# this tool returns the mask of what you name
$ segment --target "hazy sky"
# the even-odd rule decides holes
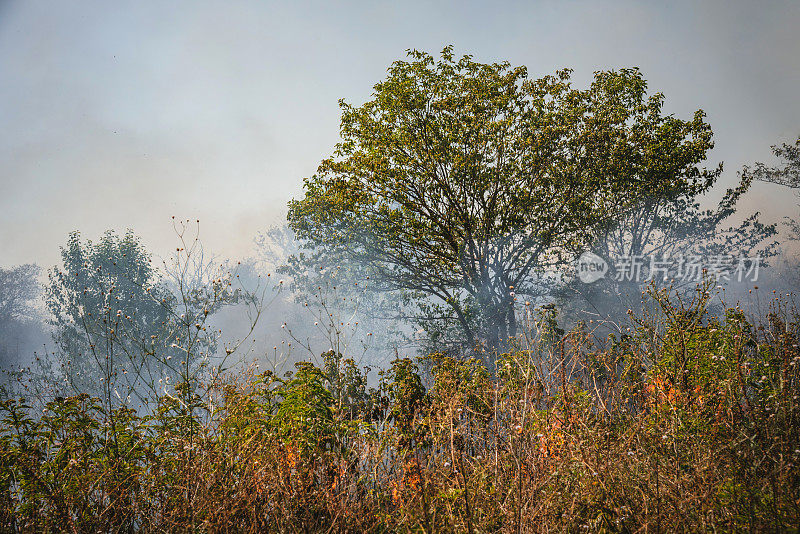
[[[687,119],[697,107],[707,111],[717,144],[709,165],[724,160],[726,171],[722,186],[731,186],[741,165],[769,158],[771,144],[790,140],[800,135],[800,36],[800,2],[540,2],[364,3],[176,2],[0,1],[0,267],[30,262],[51,266],[71,229],[95,239],[103,230],[133,228],[152,251],[164,255],[175,245],[169,217],[201,218],[203,242],[216,253],[230,257],[249,255],[255,233],[283,220],[287,200],[301,193],[302,178],[312,173],[338,139],[338,98],[361,104],[392,61],[403,57],[407,47],[437,52],[447,44],[482,61],[506,60],[527,66],[534,78],[562,67],[575,68],[575,85],[586,86],[594,70],[630,66],[640,66],[652,90],[665,92],[667,111]],[[773,219],[797,211],[795,198],[774,186],[758,185],[748,199],[748,207],[768,212]]]

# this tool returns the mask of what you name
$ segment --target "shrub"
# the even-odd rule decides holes
[[[85,395],[55,399],[42,411],[17,398],[0,403],[0,522],[9,531],[220,531],[480,532],[726,530],[789,530],[800,521],[800,442],[798,317],[777,303],[760,325],[734,307],[718,318],[707,313],[708,298],[701,293],[695,301],[677,305],[667,293],[655,293],[659,309],[638,319],[637,328],[617,338],[593,340],[585,324],[570,333],[559,329],[547,310],[512,351],[499,356],[492,372],[479,360],[433,354],[424,362],[398,357],[373,388],[366,374],[337,352],[323,354],[323,369],[305,361],[289,376],[245,373],[191,390],[181,385],[161,397],[157,411],[148,416],[109,407]],[[420,375],[420,362],[432,370],[428,388]]]

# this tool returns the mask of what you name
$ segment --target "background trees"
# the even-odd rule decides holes
[[[175,296],[168,290],[139,239],[130,232],[121,237],[109,231],[96,243],[81,240],[80,232],[72,232],[61,251],[62,265],[51,269],[45,292],[46,305],[52,316],[53,338],[69,384],[75,391],[96,394],[105,389],[117,370],[124,375],[125,389],[116,391],[122,398],[134,392],[138,383],[156,382],[161,378],[168,359],[178,354],[172,346],[178,339],[170,311],[175,303]]]
[[[26,264],[10,269],[0,269],[0,319],[4,320],[32,318],[33,313],[32,302],[38,294],[39,289],[36,278],[39,272],[39,267],[32,264]]]
[[[773,154],[782,160],[781,166],[775,167],[769,167],[762,163],[758,162],[753,169],[745,168],[745,173],[751,175],[757,179],[763,181],[779,184],[796,190],[800,190],[800,138],[799,136],[793,145],[785,143],[778,145],[772,147]],[[800,220],[796,218],[787,220],[787,223],[795,239],[800,239]]]
[[[66,246],[62,248],[62,266],[51,269],[44,299],[52,316],[53,338],[57,346],[56,356],[69,390],[97,395],[110,404],[159,397],[162,391],[184,383],[193,383],[199,372],[211,365],[216,352],[218,335],[207,321],[224,305],[239,303],[243,296],[241,289],[232,287],[232,274],[205,261],[197,238],[185,240],[186,223],[178,223],[177,229],[181,244],[171,262],[158,269],[139,239],[130,231],[121,237],[111,231],[106,232],[97,243],[82,241],[79,232],[71,232]]]
[[[700,202],[710,194],[720,174],[721,166],[715,172],[707,173],[707,179],[696,186],[667,190],[652,189],[649,195],[645,190],[637,201],[595,228],[596,236],[590,247],[592,251],[606,260],[611,267],[607,276],[588,285],[577,279],[568,279],[565,284],[556,286],[552,292],[560,298],[559,304],[571,319],[598,319],[610,326],[624,322],[628,310],[638,310],[642,303],[642,292],[652,281],[658,285],[670,285],[682,293],[693,293],[697,281],[678,277],[678,262],[694,257],[703,259],[705,263],[714,258],[747,258],[751,268],[752,258],[760,256],[766,259],[774,254],[777,243],[770,239],[777,234],[775,224],[764,224],[759,219],[759,213],[751,214],[738,224],[732,222],[740,200],[750,188],[754,177],[743,173],[737,187],[729,189],[715,208],[701,209]],[[639,257],[643,259],[640,279],[627,279],[614,271],[614,260]],[[651,272],[650,258],[668,266],[669,272]]]
[[[6,369],[21,361],[24,348],[30,347],[30,338],[35,336],[37,314],[34,303],[40,292],[40,288],[37,279],[39,272],[39,267],[32,264],[27,264],[8,269],[0,269],[0,367]]]
[[[305,180],[305,197],[290,203],[289,224],[308,248],[345,252],[348,258],[372,270],[384,288],[409,291],[448,312],[458,327],[465,346],[497,348],[516,334],[515,295],[539,295],[542,273],[560,267],[595,237],[598,226],[653,192],[676,196],[682,191],[700,191],[716,174],[698,167],[712,145],[712,133],[701,110],[688,122],[662,114],[663,95],[646,95],[646,82],[636,69],[597,73],[589,89],[572,89],[568,70],[531,81],[525,68],[503,63],[481,64],[466,56],[456,60],[448,47],[438,61],[424,52],[409,51],[409,60],[394,62],[385,80],[375,85],[372,99],[358,108],[342,102],[341,139],[332,157],[322,162],[316,175]]]

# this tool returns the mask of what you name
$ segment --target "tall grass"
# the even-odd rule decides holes
[[[54,400],[39,412],[18,398],[3,401],[0,435],[0,522],[7,531],[144,532],[160,531],[303,532],[546,532],[787,531],[800,524],[800,362],[798,313],[786,302],[776,301],[759,322],[733,307],[720,318],[707,313],[711,296],[702,288],[692,302],[677,302],[666,292],[650,292],[655,307],[623,335],[596,340],[587,324],[563,333],[549,310],[529,315],[527,332],[489,366],[482,360],[435,354],[419,361],[398,358],[371,388],[365,372],[339,353],[326,353],[320,366],[305,362],[290,376],[251,372],[222,378],[202,388],[179,387],[161,398],[157,411],[146,417],[120,407],[111,413],[87,395]]]

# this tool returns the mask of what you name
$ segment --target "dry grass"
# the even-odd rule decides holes
[[[421,363],[431,374],[419,373],[417,361],[397,359],[372,391],[354,378],[352,364],[331,353],[324,371],[306,363],[290,378],[249,374],[214,385],[200,398],[183,390],[161,400],[158,412],[146,418],[78,396],[50,403],[43,415],[17,401],[5,400],[0,446],[0,500],[3,531],[404,532],[545,532],[788,531],[800,524],[800,441],[798,321],[790,312],[772,313],[759,328],[734,309],[720,322],[704,314],[703,298],[681,309],[654,295],[662,306],[657,316],[642,318],[630,337],[598,343],[583,329],[563,334],[547,321],[536,321],[514,349],[499,357],[491,373],[479,360],[434,355]]]

